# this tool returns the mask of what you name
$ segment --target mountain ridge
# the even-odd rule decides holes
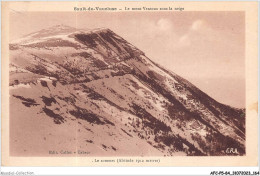
[[[76,146],[71,147],[72,143],[64,145],[70,149],[81,147],[93,156],[106,155],[113,156],[122,155],[145,156],[162,155],[166,156],[181,155],[194,155],[198,156],[211,155],[228,155],[224,151],[228,148],[237,148],[238,152],[230,155],[245,155],[245,110],[222,104],[218,102],[189,82],[176,74],[160,66],[145,56],[143,52],[109,29],[105,28],[85,32],[77,31],[54,35],[37,37],[31,42],[10,44],[10,103],[16,105],[11,107],[11,119],[17,119],[16,106],[30,114],[31,121],[35,116],[53,129],[73,123],[84,135],[76,138],[77,142]],[[13,141],[21,139],[23,144],[27,141],[27,146],[31,148],[36,144],[28,142],[24,133],[17,133],[14,128],[12,137]],[[41,141],[40,143],[47,148],[52,147],[47,142]],[[134,146],[140,146],[132,150],[126,151],[127,146]],[[67,141],[69,134],[65,133],[61,136]],[[46,117],[50,117],[54,123],[46,122]],[[46,132],[42,131],[39,135],[42,139]],[[100,142],[105,138],[111,139],[111,141]],[[105,132],[97,132],[102,126]],[[56,135],[50,139],[59,141]],[[42,149],[35,149],[37,151],[44,155]],[[22,144],[14,143],[14,147]],[[18,147],[13,148],[15,154]],[[75,132],[76,137],[80,132]],[[63,147],[57,144],[57,148]]]

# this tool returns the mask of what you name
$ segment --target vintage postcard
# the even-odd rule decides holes
[[[2,163],[6,166],[256,166],[258,159],[257,145],[258,141],[258,101],[257,32],[258,16],[257,2],[3,2],[2,7],[2,115]]]

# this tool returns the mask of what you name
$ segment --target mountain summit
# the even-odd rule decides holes
[[[9,45],[10,51],[10,154],[14,156],[49,156],[49,151],[58,151],[54,156],[64,154],[59,151],[66,151],[65,155],[104,156],[167,156],[190,155],[196,156],[245,155],[245,110],[231,107],[220,103],[216,101],[186,80],[174,73],[165,69],[146,57],[146,54],[109,29],[104,28],[86,31],[64,26],[56,26],[51,28],[42,30],[28,35],[22,39]],[[229,148],[237,149],[232,153],[225,151]]]

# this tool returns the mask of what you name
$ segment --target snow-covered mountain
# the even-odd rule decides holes
[[[174,73],[165,69],[145,56],[143,52],[109,29],[82,30],[60,25],[30,34],[19,40],[13,42],[9,45],[10,49],[10,143],[11,155],[20,156],[49,156],[49,151],[57,151],[59,156],[61,151],[67,151],[65,155],[104,156],[165,156],[194,155],[198,156],[209,155],[245,155],[245,110],[235,108],[219,103],[213,99],[186,80]],[[238,152],[226,154],[226,148],[236,148]]]

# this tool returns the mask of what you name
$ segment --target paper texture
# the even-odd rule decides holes
[[[2,143],[2,161],[4,166],[256,166],[258,157],[257,143],[258,137],[257,116],[258,112],[257,79],[257,21],[257,2],[46,2],[3,2],[2,9]]]

